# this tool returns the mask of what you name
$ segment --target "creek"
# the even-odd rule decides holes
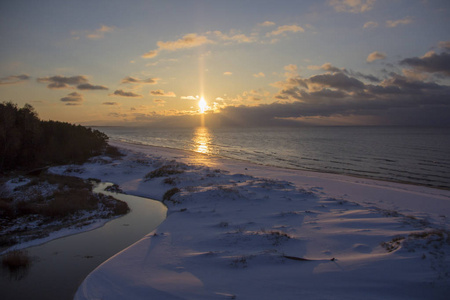
[[[136,242],[155,229],[166,217],[167,209],[161,202],[146,198],[130,195],[104,191],[112,183],[100,183],[94,188],[94,192],[112,196],[117,199],[127,202],[130,208],[130,212],[124,216],[114,219],[97,229],[56,239],[41,245],[31,247],[26,249],[32,260],[30,267],[19,278],[11,276],[3,269],[0,278],[0,298],[4,300],[15,299],[73,299],[77,289],[87,275],[102,263],[122,250]]]

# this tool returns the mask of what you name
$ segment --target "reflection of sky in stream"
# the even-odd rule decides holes
[[[72,299],[78,287],[86,276],[104,261],[140,239],[153,230],[165,219],[167,209],[161,202],[130,195],[101,192],[108,195],[112,195],[116,198],[127,202],[131,209],[130,213],[107,223],[102,227],[95,230],[58,239],[45,244],[27,249],[28,253],[32,260],[32,264],[21,280],[14,280],[6,269],[2,269],[0,280],[1,299]],[[94,191],[99,192],[108,185],[102,182]]]

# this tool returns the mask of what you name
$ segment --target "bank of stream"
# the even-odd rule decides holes
[[[137,196],[108,192],[104,190],[112,183],[99,183],[94,190],[114,197],[119,200],[127,202],[131,210],[128,214],[106,223],[103,227],[90,231],[54,240],[44,244],[26,249],[32,261],[31,265],[21,274],[12,276],[6,269],[2,269],[0,279],[1,299],[72,299],[78,287],[86,276],[107,259],[134,243],[155,229],[166,217],[167,209],[161,202]]]

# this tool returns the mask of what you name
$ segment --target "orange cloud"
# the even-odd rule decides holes
[[[165,41],[167,42],[159,41],[157,43],[158,49],[149,51],[141,56],[144,58],[152,58],[158,55],[160,51],[164,50],[169,51],[173,51],[183,49],[191,48],[200,46],[204,44],[210,44],[215,42],[209,40],[206,36],[200,35],[195,34],[197,33],[190,33],[175,41]]]
[[[271,32],[267,33],[267,36],[274,36],[282,34],[288,32],[294,32],[292,33],[300,32],[304,32],[304,30],[301,26],[295,25],[282,25],[284,26],[280,26],[275,30]]]
[[[386,21],[386,26],[392,28],[397,27],[399,25],[406,25],[412,23],[413,21],[411,17],[405,17],[407,18],[396,20],[390,20]]]
[[[369,29],[378,27],[378,23],[373,21],[368,21],[370,22],[366,22],[363,26],[364,29]]]
[[[372,9],[375,2],[375,0],[365,0],[367,1],[359,0],[329,0],[329,4],[334,7],[335,11],[340,12],[360,13],[368,11]]]
[[[367,58],[366,61],[368,62],[372,62],[379,59],[385,59],[386,57],[387,56],[383,53],[377,51],[373,51],[375,52],[370,53]]]
[[[262,72],[257,73],[252,75],[257,78],[261,77],[265,77],[265,74]]]

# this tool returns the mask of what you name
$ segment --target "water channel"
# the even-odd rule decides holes
[[[130,195],[114,193],[103,191],[111,183],[100,183],[94,190],[127,202],[131,210],[127,215],[113,220],[107,223],[103,227],[90,231],[54,240],[44,244],[26,249],[32,260],[32,264],[20,280],[13,278],[3,269],[0,278],[0,298],[4,300],[13,299],[17,300],[22,299],[73,299],[77,289],[87,275],[103,262],[115,254],[137,241],[156,228],[166,217],[167,209],[161,202],[145,198]]]

